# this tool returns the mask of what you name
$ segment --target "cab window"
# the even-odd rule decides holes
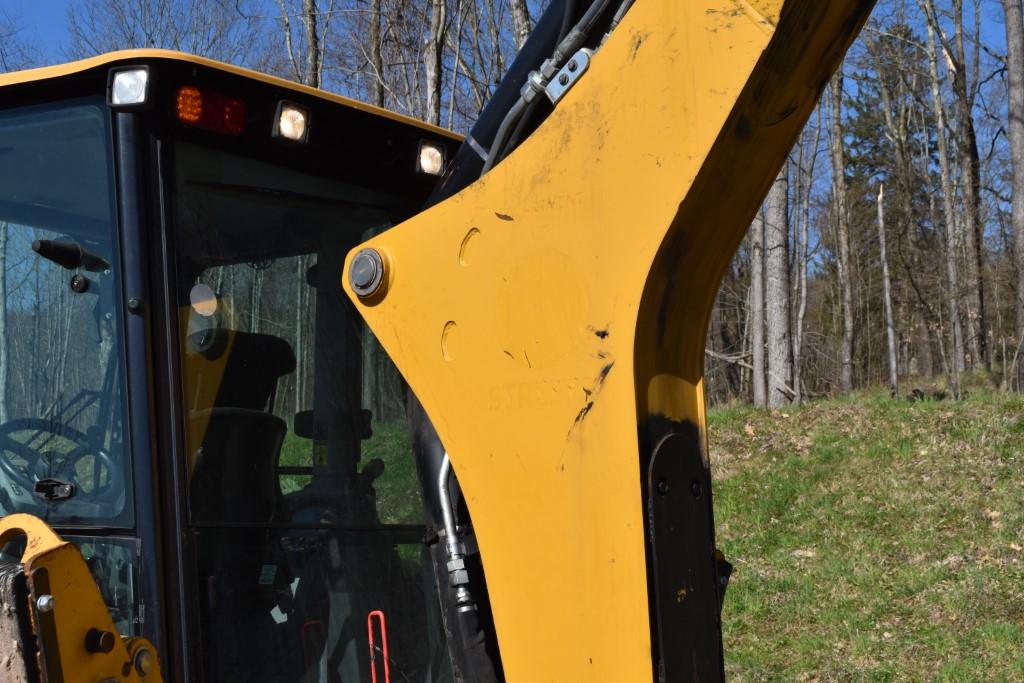
[[[404,412],[404,391],[400,379],[344,295],[340,285],[345,254],[368,235],[395,222],[399,198],[224,151],[182,142],[175,146],[174,221],[183,400],[186,416],[189,531],[194,540],[205,675],[208,680],[272,680],[305,681],[370,680],[370,652],[382,656],[386,640],[392,680],[433,681],[450,679],[432,566],[423,546],[423,510]]]

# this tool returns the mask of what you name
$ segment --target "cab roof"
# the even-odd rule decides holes
[[[86,59],[62,64],[0,74],[0,88],[29,84],[80,74],[84,72],[125,63],[162,60],[205,67],[242,77],[309,96],[324,102],[360,111],[446,137],[455,141],[462,141],[462,136],[443,128],[400,114],[362,102],[266,74],[199,56],[169,50],[155,49],[135,49],[107,53]]]

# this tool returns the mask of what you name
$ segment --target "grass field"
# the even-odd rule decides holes
[[[934,401],[912,403],[866,394],[773,413],[743,408],[713,410],[709,418],[718,543],[735,567],[723,614],[727,675],[730,680],[839,681],[1024,681],[1024,397],[977,392],[962,402]]]
[[[373,436],[361,444],[361,456],[358,468],[360,472],[375,459],[380,459],[383,465],[382,473],[374,480],[373,485],[376,496],[376,507],[381,522],[388,524],[423,524],[422,500],[414,462],[411,453],[410,436],[406,424],[401,421],[372,423]],[[281,466],[311,466],[313,461],[313,446],[311,441],[297,436],[289,430],[282,447],[280,462]],[[281,491],[286,494],[298,491],[309,483],[311,477],[307,475],[281,475]]]

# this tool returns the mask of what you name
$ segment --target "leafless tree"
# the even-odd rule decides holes
[[[986,325],[984,272],[982,250],[983,233],[980,205],[980,162],[973,113],[977,89],[980,39],[976,34],[972,42],[975,50],[970,68],[965,46],[965,30],[963,18],[963,0],[951,0],[954,29],[953,39],[948,38],[940,25],[934,0],[924,0],[921,4],[931,32],[938,41],[951,79],[950,88],[955,103],[956,145],[960,162],[963,217],[962,239],[965,252],[965,290],[967,302],[967,339],[974,361],[980,360],[989,366]],[[981,31],[976,1],[975,31]]]
[[[69,42],[66,51],[70,58],[82,58],[110,51],[133,48],[159,48],[182,51],[242,65],[258,65],[261,61],[260,47],[266,41],[258,40],[259,27],[248,7],[250,0],[236,0],[232,5],[228,1],[186,0],[80,0],[68,5],[67,16]]]
[[[783,165],[772,186],[767,198],[765,210],[765,275],[766,327],[768,366],[767,386],[769,407],[776,408],[791,404],[793,393],[789,386],[791,375],[789,257],[789,188],[788,163]]]
[[[1008,125],[1012,170],[1012,231],[1014,239],[1014,258],[1016,269],[1016,326],[1017,348],[1014,358],[1016,369],[1016,389],[1024,392],[1024,353],[1022,349],[1024,337],[1024,24],[1021,0],[1002,0],[1005,17],[1005,27],[1007,46],[1006,70],[1008,83],[1008,102],[1009,120]]]
[[[760,407],[767,406],[764,330],[765,326],[765,291],[764,272],[765,220],[763,214],[760,210],[755,217],[750,230],[751,254],[750,316],[752,363],[752,388],[754,405]]]
[[[950,322],[950,342],[952,357],[949,367],[949,377],[950,389],[954,396],[960,396],[960,377],[964,369],[963,336],[959,305],[960,285],[957,258],[960,248],[960,227],[954,207],[954,191],[951,164],[947,145],[945,107],[941,93],[941,82],[938,69],[938,55],[934,30],[930,22],[927,26],[929,70],[931,78],[932,102],[936,124],[936,135],[942,182],[942,196],[946,238],[946,260],[948,291],[948,314]]]
[[[849,216],[847,206],[846,165],[844,147],[842,112],[843,70],[841,66],[832,81],[829,93],[832,117],[831,153],[832,165],[832,197],[837,239],[839,247],[837,264],[842,305],[843,322],[842,327],[840,388],[843,392],[850,392],[853,387],[853,339],[854,331],[852,290]]]
[[[531,20],[528,5],[526,0],[509,0],[514,29],[516,47],[520,49],[526,41],[531,30]]]
[[[878,235],[880,251],[880,261],[882,274],[883,294],[886,322],[890,393],[894,398],[899,396],[895,324],[893,314],[891,289],[886,244],[884,202],[884,185],[880,185],[877,201],[878,229]]]

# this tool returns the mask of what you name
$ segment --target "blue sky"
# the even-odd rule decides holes
[[[30,41],[37,46],[37,60],[42,64],[50,64],[66,61],[61,48],[67,44],[67,9],[76,0],[0,0],[0,12],[14,19],[19,26],[24,29]],[[1003,52],[1005,36],[1002,24],[1002,11],[998,0],[982,0],[983,40],[997,52]],[[879,5],[884,4],[884,0],[880,0]]]
[[[0,0],[2,11],[24,30],[29,41],[37,47],[37,59],[44,65],[64,61],[60,46],[67,43],[66,14],[69,0]]]

